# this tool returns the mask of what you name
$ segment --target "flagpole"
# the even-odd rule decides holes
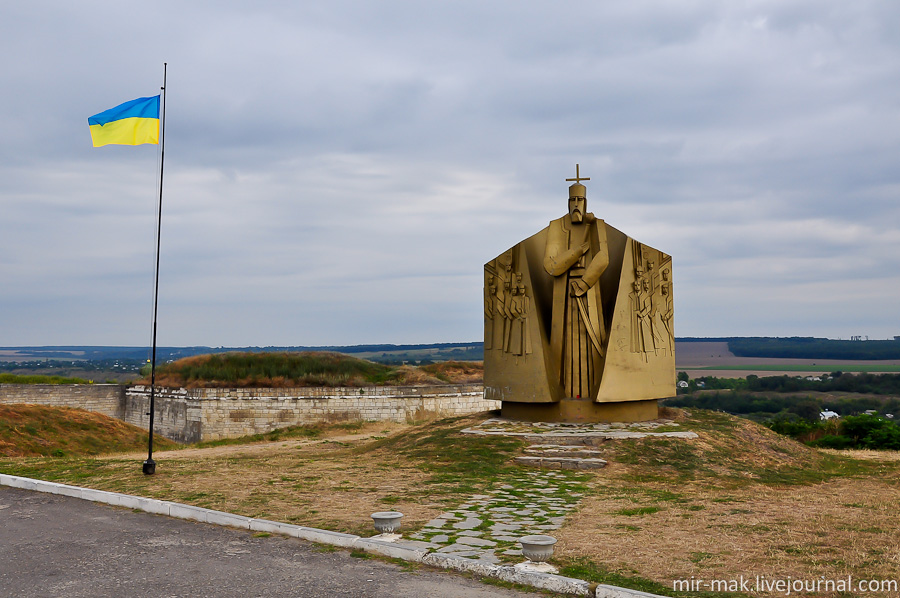
[[[155,474],[156,462],[152,459],[155,409],[155,379],[157,344],[157,323],[160,253],[161,241],[161,226],[163,187],[165,128],[165,108],[167,63],[164,63],[164,79],[162,88],[162,99],[160,126],[160,153],[159,194],[156,261],[152,332],[151,388],[150,396],[149,421],[148,457],[143,463],[142,471],[146,476]]]

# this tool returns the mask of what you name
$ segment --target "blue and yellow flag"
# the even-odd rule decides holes
[[[159,143],[160,107],[160,95],[150,97],[140,98],[126,102],[115,107],[89,117],[88,120],[94,148],[110,144],[134,145]]]

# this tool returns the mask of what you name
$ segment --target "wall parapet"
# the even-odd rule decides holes
[[[117,384],[0,384],[0,404],[27,404],[77,408],[100,413],[112,417],[121,418],[123,410],[125,394],[124,387]]]
[[[154,427],[159,434],[183,442],[193,442],[263,433],[290,426],[341,421],[390,421],[401,422],[418,419],[427,415],[443,416],[462,415],[501,408],[499,401],[485,400],[483,386],[479,384],[429,386],[317,387],[261,388],[236,388],[156,389],[156,411]],[[135,386],[126,390],[124,420],[145,429],[149,427],[149,386]]]
[[[259,387],[237,388],[225,388],[205,387],[188,389],[184,388],[171,388],[157,387],[156,393],[168,396],[177,396],[196,400],[213,399],[233,399],[241,397],[257,398],[264,397],[291,398],[303,398],[307,399],[322,398],[394,397],[450,396],[483,392],[483,384],[450,384],[446,385],[410,386],[330,387],[297,387],[265,388]],[[129,388],[128,392],[149,394],[150,386],[134,386]]]
[[[242,388],[156,388],[154,432],[180,442],[194,442],[269,432],[282,427],[342,421],[390,421],[401,422],[420,419],[427,416],[454,416],[499,409],[500,401],[486,400],[482,384],[460,384],[428,386]],[[0,384],[0,404],[20,403],[79,408],[115,417],[145,429],[149,428],[150,387],[144,386],[125,387],[106,384],[78,385],[44,385]]]

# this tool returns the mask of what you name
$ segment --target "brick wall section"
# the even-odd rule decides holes
[[[340,421],[404,421],[431,414],[445,416],[460,415],[500,408],[500,402],[484,400],[482,385],[451,385],[445,386],[342,388],[318,388],[166,389],[157,389],[154,429],[164,436],[184,442],[193,442],[261,433],[293,425]],[[126,392],[123,420],[146,429],[148,424],[149,387],[131,387]]]
[[[30,404],[79,408],[89,411],[98,412],[108,416],[120,418],[122,413],[124,401],[124,387],[115,384],[67,385],[39,384],[0,384],[0,404]]]

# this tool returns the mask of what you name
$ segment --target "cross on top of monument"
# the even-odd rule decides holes
[[[567,178],[566,181],[576,181],[574,182],[579,183],[583,180],[590,180],[590,178],[588,177],[580,177],[580,165],[576,163],[576,177],[574,178]]]

